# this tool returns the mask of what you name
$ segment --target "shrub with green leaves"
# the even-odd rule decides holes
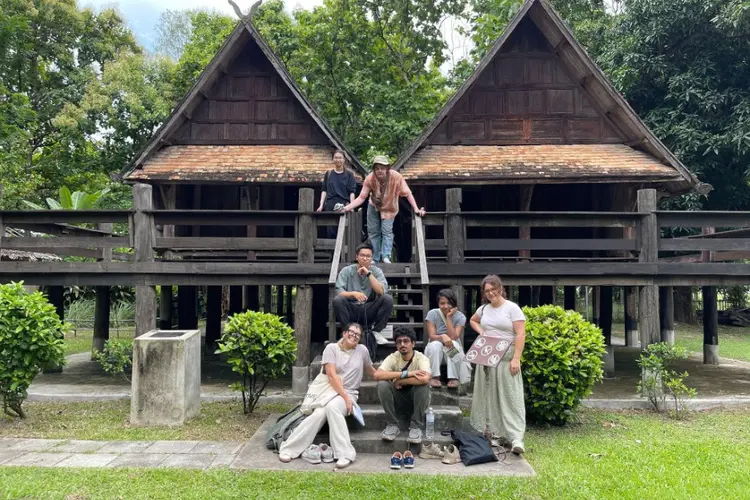
[[[605,347],[601,330],[574,311],[566,311],[560,307],[550,305],[533,308],[525,307],[526,323],[526,343],[522,358],[522,371],[524,378],[525,401],[527,421],[560,425],[566,423],[571,417],[583,398],[590,394],[596,382],[603,378],[602,357]]]
[[[103,351],[94,350],[93,357],[108,374],[115,376],[120,376],[129,382],[128,370],[131,368],[133,355],[133,344],[132,340],[118,339],[111,339],[104,342]]]
[[[674,362],[688,358],[688,351],[684,348],[662,342],[648,345],[640,355],[637,361],[642,370],[642,378],[637,387],[638,393],[652,404],[655,410],[661,412],[666,408],[667,396],[674,405],[669,411],[669,415],[677,419],[685,418],[688,413],[687,400],[695,397],[697,393],[694,388],[687,387],[684,383],[684,379],[688,377],[688,372],[678,372],[672,369]]]
[[[9,415],[26,418],[21,405],[28,395],[27,390],[34,378],[46,366],[61,366],[65,363],[64,348],[64,325],[57,314],[56,309],[41,292],[28,293],[20,283],[0,284],[0,394],[2,398],[4,412]]]
[[[244,413],[252,413],[260,397],[268,382],[279,378],[288,372],[296,359],[297,345],[292,328],[286,324],[277,315],[252,311],[235,314],[229,318],[216,352],[218,354],[226,354],[232,370],[242,376],[242,381],[231,385],[232,389],[242,392]]]

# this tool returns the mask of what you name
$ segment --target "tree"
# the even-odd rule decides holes
[[[80,102],[89,81],[122,51],[141,51],[117,11],[109,9],[96,13],[89,9],[79,11],[75,0],[0,0],[0,109],[0,121],[11,124],[21,132],[0,139],[13,142],[12,154],[4,153],[2,167],[4,192],[24,195],[35,192],[43,197],[64,184],[77,185],[92,180],[99,166],[95,150],[78,136],[70,136],[57,126],[56,118],[67,104]],[[20,198],[2,200],[5,207],[17,207]]]
[[[108,193],[110,189],[106,189],[92,193],[88,193],[77,191],[71,194],[68,187],[64,186],[59,189],[59,200],[49,198],[45,199],[50,209],[55,210],[86,210],[93,209],[101,197]],[[44,210],[45,208],[35,203],[25,200],[24,203],[30,207],[37,210]]]
[[[189,42],[192,32],[192,28],[191,15],[199,10],[174,10],[166,9],[160,16],[156,29],[157,34],[156,53],[170,58],[175,61],[179,60],[183,53],[185,45]]]
[[[297,10],[290,17],[283,9],[283,3],[278,0],[263,4],[254,19],[255,24],[308,96],[343,139],[359,156],[375,150],[396,156],[413,139],[432,118],[449,94],[448,81],[439,71],[446,47],[439,30],[440,23],[446,16],[460,12],[464,3],[456,0],[432,2],[427,0],[394,1],[390,0],[356,1],[328,0],[311,11]]]
[[[750,187],[744,182],[750,158],[750,90],[746,84],[750,79],[750,36],[735,29],[747,20],[747,10],[742,10],[743,2],[729,2],[718,0],[677,0],[670,2],[656,2],[649,0],[624,0],[623,13],[614,17],[610,27],[604,30],[606,43],[592,43],[597,61],[641,117],[688,168],[703,181],[712,184],[715,191],[706,198],[692,193],[669,202],[667,206],[689,209],[747,210],[750,205]]]

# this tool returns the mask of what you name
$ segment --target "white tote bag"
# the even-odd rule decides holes
[[[309,386],[300,408],[301,413],[308,415],[312,413],[317,408],[323,407],[339,394],[336,391],[331,385],[328,377],[324,370],[324,364],[320,372]]]

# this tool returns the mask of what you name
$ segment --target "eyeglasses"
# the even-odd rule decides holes
[[[347,329],[344,333],[346,333],[352,336],[359,338],[361,337],[361,333],[351,329]]]
[[[488,288],[490,289],[485,289],[484,293],[489,296],[490,295],[495,295],[499,293],[499,289],[497,288]]]
[[[399,339],[395,341],[395,344],[398,345],[407,345],[411,343],[411,339],[405,338],[407,339]]]
[[[370,254],[371,255],[362,254],[360,254],[356,257],[361,258],[366,260],[370,260],[374,257]]]

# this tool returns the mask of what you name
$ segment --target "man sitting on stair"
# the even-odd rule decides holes
[[[393,308],[393,298],[387,293],[388,283],[382,270],[372,264],[373,252],[372,246],[366,243],[357,247],[356,263],[345,267],[339,273],[336,283],[336,296],[333,300],[333,308],[337,322],[343,325],[359,322],[366,330],[370,329],[375,335],[378,344],[384,345],[388,342],[379,332],[385,328]],[[372,359],[376,353],[370,352]]]
[[[381,435],[384,441],[394,441],[400,432],[399,421],[409,421],[408,443],[419,444],[422,440],[422,430],[425,424],[425,414],[430,404],[431,390],[429,383],[431,376],[429,359],[422,353],[414,350],[416,342],[416,336],[412,327],[400,326],[394,330],[394,335],[397,351],[388,356],[375,372],[374,377],[378,382],[377,386],[379,398],[388,419],[388,425]]]

